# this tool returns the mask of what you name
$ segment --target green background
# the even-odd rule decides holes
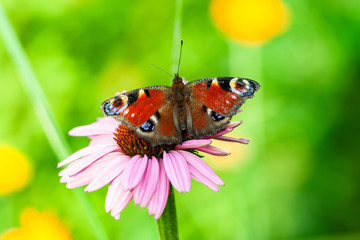
[[[345,240],[360,239],[360,169],[359,165],[360,101],[360,1],[285,1],[291,12],[291,22],[287,31],[264,45],[253,47],[240,46],[216,29],[209,12],[209,1],[184,0],[180,10],[173,1],[87,0],[55,0],[51,1],[1,0],[53,110],[61,129],[73,151],[86,147],[88,139],[67,136],[67,132],[74,127],[91,123],[103,115],[99,107],[100,103],[118,92],[153,85],[170,85],[172,78],[148,64],[152,63],[168,71],[172,71],[173,59],[177,57],[179,39],[173,39],[175,12],[181,10],[181,37],[184,43],[180,74],[188,80],[217,76],[236,76],[254,79],[263,86],[255,96],[243,106],[244,111],[233,119],[245,121],[236,131],[237,136],[250,139],[250,145],[235,145],[245,155],[229,156],[220,160],[239,162],[229,169],[207,161],[227,184],[217,193],[194,181],[190,193],[176,195],[180,239],[258,239]],[[35,168],[34,180],[24,190],[0,199],[0,232],[19,225],[20,211],[28,205],[40,210],[53,209],[71,232],[74,239],[95,239],[94,228],[89,225],[88,216],[74,194],[75,190],[66,189],[65,184],[60,184],[56,165],[59,160],[48,142],[21,81],[19,70],[11,59],[0,35],[0,142],[15,145],[29,156]],[[107,186],[100,190],[86,194],[109,239],[157,239],[156,221],[145,210],[131,204],[122,212],[121,220],[116,221],[103,210]]]

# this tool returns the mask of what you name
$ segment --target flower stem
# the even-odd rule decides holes
[[[173,188],[170,184],[170,189],[167,204],[161,216],[157,221],[159,236],[160,240],[175,240],[179,239],[178,237],[177,220],[175,202],[175,198]]]

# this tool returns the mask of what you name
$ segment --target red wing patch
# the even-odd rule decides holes
[[[102,109],[107,116],[113,116],[121,121],[123,120],[130,124],[134,127],[138,127],[148,120],[159,108],[166,103],[166,98],[168,93],[167,88],[163,89],[145,89],[139,89],[123,93],[118,95],[113,98],[106,100],[102,105]]]
[[[139,95],[136,101],[130,105],[131,106],[126,107],[122,113],[125,119],[135,126],[139,126],[145,122],[164,104],[166,100],[166,96],[165,92],[158,90],[149,90],[149,96],[144,93],[145,94],[139,94]]]
[[[200,83],[193,86],[191,91],[195,100],[201,103],[216,112],[222,115],[227,115],[233,107],[233,106],[242,98],[233,92],[222,89],[218,83],[213,81],[210,87],[208,89],[208,83],[206,82]]]

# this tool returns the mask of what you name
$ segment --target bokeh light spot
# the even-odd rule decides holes
[[[289,20],[288,11],[285,5],[279,0],[213,0],[211,4],[211,14],[218,28],[236,40],[244,43],[255,44],[261,43],[271,39],[282,32],[287,25]]]
[[[45,240],[49,239],[56,240],[66,240],[71,239],[70,233],[53,214],[47,213],[39,213],[36,209],[32,208],[28,208],[23,210],[21,214],[20,224],[21,226],[17,228],[10,229],[1,235],[0,238],[2,240],[25,240],[23,239],[32,240]]]
[[[4,145],[0,145],[0,196],[9,194],[20,190],[26,186],[31,179],[33,174],[33,170],[32,165],[27,157],[17,149],[11,146]]]

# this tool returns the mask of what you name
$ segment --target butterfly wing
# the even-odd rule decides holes
[[[144,139],[151,143],[153,146],[164,143],[181,142],[181,133],[173,120],[172,104],[170,100],[171,96],[170,88],[165,86],[154,86],[134,90],[119,94],[114,97],[107,100],[102,103],[101,108],[106,116],[111,116],[136,133],[139,137]]]
[[[196,137],[215,134],[228,124],[232,116],[235,115],[237,110],[245,103],[246,99],[253,97],[255,92],[261,87],[257,82],[249,79],[229,77],[219,77],[217,78],[213,78],[201,79],[191,82],[186,85],[187,91],[189,96],[187,102],[189,108],[191,119],[187,121],[188,130],[187,131],[191,133]]]

